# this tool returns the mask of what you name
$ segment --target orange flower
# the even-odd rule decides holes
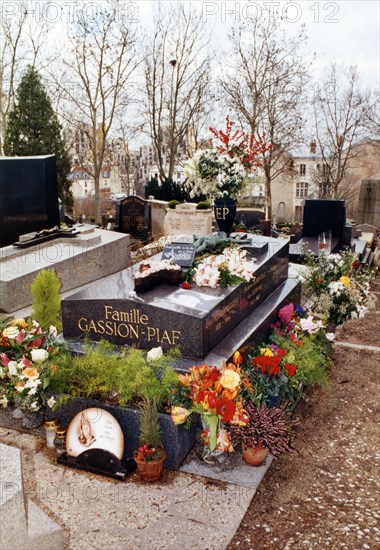
[[[236,350],[232,357],[232,360],[234,364],[238,366],[239,365],[243,362],[243,358],[240,352]]]
[[[189,386],[191,382],[191,376],[188,374],[184,375],[180,374],[179,373],[178,378],[181,384],[185,386]]]
[[[29,379],[34,380],[36,380],[39,376],[39,374],[36,368],[32,367],[27,367],[23,369],[22,374]]]

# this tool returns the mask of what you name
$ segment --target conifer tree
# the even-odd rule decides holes
[[[54,154],[56,157],[58,194],[64,205],[70,209],[73,203],[73,199],[69,181],[67,177],[70,171],[70,162],[61,133],[61,126],[54,111],[49,97],[38,73],[33,67],[29,66],[22,78],[16,93],[16,102],[14,108],[8,115],[7,128],[4,145],[4,151],[6,156],[29,156]]]
[[[59,332],[62,328],[62,324],[60,320],[61,302],[60,294],[61,282],[54,270],[43,269],[38,274],[33,281],[31,285],[31,291],[33,299],[32,314],[32,318],[38,322],[43,329],[48,330],[51,325],[55,326]]]

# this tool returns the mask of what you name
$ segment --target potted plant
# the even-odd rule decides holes
[[[282,452],[291,450],[290,443],[290,425],[286,417],[284,409],[279,408],[255,407],[252,403],[248,403],[244,408],[250,421],[245,425],[230,425],[229,430],[231,440],[234,446],[241,444],[242,450],[243,458],[248,464],[257,466],[262,464],[265,460],[269,452],[275,457],[279,456]]]
[[[163,448],[161,438],[161,432],[158,420],[159,418],[158,410],[156,400],[145,398],[142,405],[142,413],[140,425],[140,445],[134,454],[134,459],[137,465],[138,472],[144,481],[152,482],[157,481],[162,477],[163,471],[163,466],[166,456],[165,450]]]

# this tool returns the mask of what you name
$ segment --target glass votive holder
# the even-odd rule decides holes
[[[45,422],[46,440],[47,444],[47,448],[51,449],[55,449],[54,440],[56,433],[56,428],[58,427],[58,423],[56,419],[51,419],[46,421]]]
[[[67,428],[65,428],[58,426],[55,431],[54,445],[56,449],[57,456],[60,456],[66,453],[66,436]]]

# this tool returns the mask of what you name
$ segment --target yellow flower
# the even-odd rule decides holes
[[[260,350],[260,354],[269,357],[273,357],[274,355],[274,354],[270,348],[266,347],[267,348],[261,348]]]
[[[350,280],[349,278],[345,276],[341,276],[339,280],[342,283],[346,286],[349,286],[350,284]]]
[[[220,377],[220,382],[224,388],[233,391],[237,389],[240,383],[240,377],[238,373],[232,369],[226,368],[221,378]]]
[[[171,416],[174,423],[175,424],[181,424],[186,421],[186,420],[189,416],[191,413],[190,411],[183,407],[177,406],[173,406],[171,412]]]
[[[21,328],[27,328],[27,324],[25,320],[23,319],[16,319],[12,321],[11,325],[14,326]]]

